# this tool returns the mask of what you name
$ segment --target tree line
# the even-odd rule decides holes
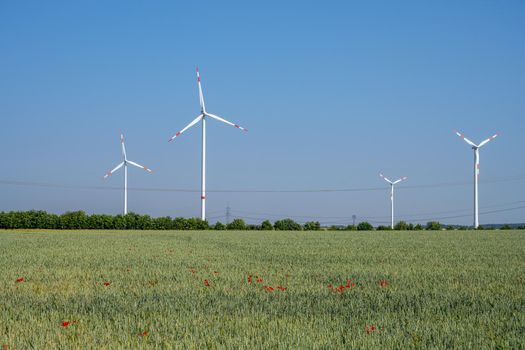
[[[357,231],[390,230],[390,227],[380,225],[376,227],[366,221],[355,225],[322,227],[318,221],[311,221],[301,224],[289,218],[272,222],[265,220],[260,224],[248,224],[242,219],[235,219],[231,223],[225,224],[218,222],[212,225],[207,222],[197,218],[169,217],[161,217],[153,218],[148,215],[143,215],[132,213],[125,215],[116,215],[94,214],[89,215],[82,211],[67,212],[60,215],[39,211],[13,211],[9,212],[0,212],[0,229],[22,229],[85,230],[95,229],[100,230],[223,230],[267,230],[290,231],[317,231],[321,230],[338,231]],[[425,226],[400,221],[395,225],[394,230],[422,230],[467,229],[467,226],[449,226],[445,227],[437,221],[428,222]],[[500,229],[510,229],[511,227],[507,225]],[[525,227],[517,227],[523,229]]]

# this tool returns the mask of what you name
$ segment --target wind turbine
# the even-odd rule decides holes
[[[475,144],[464,136],[464,135],[456,130],[457,131],[453,131],[468,144],[471,146],[474,151],[474,227],[476,230],[479,226],[479,222],[478,199],[478,183],[480,171],[479,150],[480,148],[500,135],[496,134],[487,139],[483,141],[478,145]]]
[[[199,92],[199,98],[201,113],[183,129],[170,138],[168,142],[172,142],[174,139],[199,122],[202,121],[202,146],[201,169],[201,218],[204,222],[206,218],[206,116],[235,127],[246,132],[249,131],[248,130],[236,124],[230,122],[218,116],[211,114],[206,111],[205,106],[201,85],[199,71],[197,66],[196,70]]]
[[[152,172],[152,170],[127,159],[123,133],[121,133],[121,145],[123,161],[119,164],[112,170],[105,175],[104,174],[104,179],[106,179],[119,169],[124,166],[124,215],[128,214],[127,213],[127,190],[128,164],[132,165],[139,168],[143,169],[150,173]]]
[[[391,193],[390,197],[391,201],[391,229],[394,229],[394,186],[399,183],[407,179],[407,177],[403,177],[393,182],[380,173],[380,177],[382,178],[390,184],[391,188]]]

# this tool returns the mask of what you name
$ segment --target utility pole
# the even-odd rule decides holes
[[[353,226],[355,226],[356,222],[357,215],[356,217],[355,213],[353,216],[352,214]]]

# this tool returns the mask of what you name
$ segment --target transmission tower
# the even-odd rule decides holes
[[[226,208],[226,224],[230,224],[231,209],[229,205],[229,203]]]

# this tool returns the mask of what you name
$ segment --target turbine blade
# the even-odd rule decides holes
[[[405,177],[403,177],[393,182],[394,185],[403,181],[407,179],[406,175]]]
[[[197,66],[196,68],[196,71],[198,84],[199,92],[199,100],[202,113],[203,112],[205,111],[205,106],[202,89],[201,84],[199,71]]]
[[[105,175],[104,174],[104,179],[108,178],[110,176],[116,171],[121,168],[124,164],[124,162],[123,162],[118,165],[112,170]]]
[[[127,162],[132,165],[145,170],[150,173],[152,172],[152,170],[146,167],[132,161],[130,161],[128,160]]]
[[[208,116],[212,118],[227,124],[235,127],[246,132],[248,131],[248,130],[238,125],[228,121],[222,118],[212,114],[206,113],[206,116]]]
[[[494,135],[480,143],[478,147],[479,148],[491,141],[495,139],[495,138],[499,136],[499,134],[496,134]]]
[[[124,136],[121,132],[121,145],[123,158],[125,159],[127,158],[125,146],[124,140]]]
[[[456,130],[454,131],[456,135],[457,135],[461,138],[468,144],[474,147],[478,147],[478,146],[464,136],[464,134],[460,133],[460,132]]]
[[[381,173],[379,174],[381,178],[382,178],[389,183],[392,184],[392,181],[391,181],[387,178]]]
[[[201,114],[196,118],[183,129],[177,133],[167,141],[170,142],[174,140],[175,138],[179,136],[184,132],[193,126],[202,119],[203,115],[204,114]]]

